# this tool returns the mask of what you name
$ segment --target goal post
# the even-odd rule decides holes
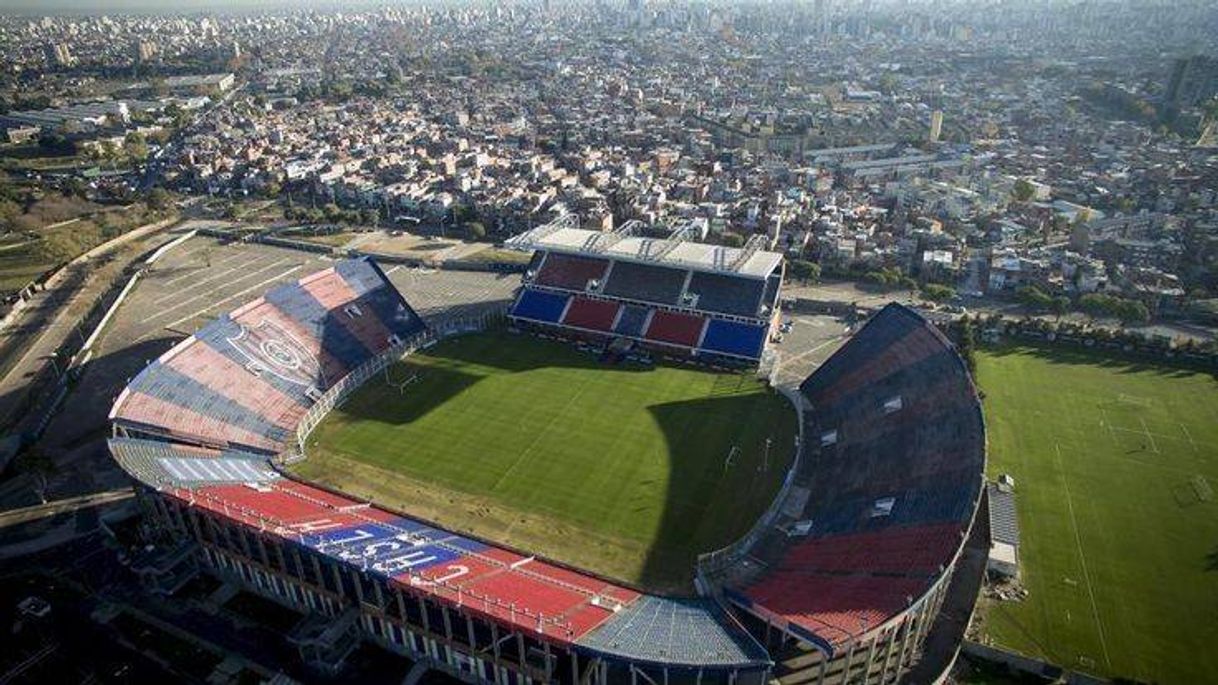
[[[734,466],[737,458],[741,452],[740,448],[737,446],[732,446],[725,458],[723,464],[723,468],[725,473]]]
[[[400,377],[395,377],[392,370],[397,364],[389,364],[384,370],[386,384],[404,394],[407,387],[420,381],[420,374],[409,367],[403,365]]]

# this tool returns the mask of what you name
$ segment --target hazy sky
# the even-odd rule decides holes
[[[166,12],[179,13],[224,11],[252,11],[290,7],[316,7],[320,9],[333,9],[343,7],[361,7],[388,4],[383,0],[135,0],[0,0],[0,13],[47,14],[162,13]]]

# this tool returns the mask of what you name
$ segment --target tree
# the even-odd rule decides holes
[[[975,349],[975,329],[971,318],[967,316],[963,316],[959,322],[959,339],[958,352],[964,360],[970,373],[975,374],[976,370]]]
[[[53,154],[60,155],[70,155],[75,153],[76,149],[76,145],[64,135],[55,131],[54,133],[45,133],[41,135],[38,142],[41,148]]]
[[[55,465],[47,453],[36,447],[32,447],[19,455],[14,462],[16,470],[29,476],[31,480],[31,487],[43,505],[47,503],[47,492],[50,482],[50,478],[56,471]]]
[[[142,162],[146,160],[148,156],[148,148],[144,135],[138,132],[133,132],[128,134],[124,142],[124,150],[131,159],[138,162]]]
[[[739,234],[731,232],[726,232],[721,237],[721,241],[724,246],[735,248],[741,248],[745,243],[745,239]]]
[[[1035,195],[1035,188],[1028,180],[1020,178],[1016,180],[1012,192],[1012,196],[1019,202],[1027,202]]]
[[[805,260],[795,260],[791,262],[791,270],[792,276],[806,283],[814,283],[820,280],[821,272],[821,268],[819,264]]]
[[[87,184],[78,177],[72,176],[65,180],[61,190],[64,195],[68,197],[74,196],[84,198],[87,190]]]
[[[1079,300],[1079,309],[1088,315],[1091,320],[1103,316],[1113,314],[1113,298],[1099,293],[1091,293],[1082,296]]]
[[[1125,324],[1141,324],[1150,321],[1150,314],[1149,310],[1145,304],[1136,300],[1121,300],[1116,303],[1115,309],[1115,313],[1120,320]]]
[[[1055,315],[1056,320],[1060,320],[1063,315],[1068,311],[1071,303],[1069,298],[1065,296],[1058,296],[1049,303],[1049,311]]]
[[[484,239],[487,233],[486,229],[481,222],[471,222],[466,225],[465,230],[467,239],[471,241],[476,241]]]
[[[880,92],[886,95],[891,95],[896,91],[898,84],[898,79],[892,72],[886,72],[878,78],[877,88]]]
[[[1051,311],[1053,306],[1053,298],[1045,293],[1038,287],[1034,285],[1030,285],[1019,288],[1015,293],[1019,301],[1031,310],[1036,311]]]
[[[956,296],[956,292],[954,288],[945,285],[934,283],[927,283],[921,289],[922,295],[927,299],[936,302],[943,302],[951,299]]]
[[[147,195],[145,201],[148,207],[153,210],[162,211],[169,208],[172,201],[170,194],[163,188],[157,187],[150,190]]]
[[[110,140],[103,140],[100,145],[99,157],[101,161],[109,162],[112,170],[114,169],[119,156],[118,147]]]

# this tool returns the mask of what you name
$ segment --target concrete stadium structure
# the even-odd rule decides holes
[[[894,305],[880,312],[799,389],[804,446],[773,509],[743,541],[705,556],[698,570],[701,597],[659,597],[485,541],[449,532],[412,517],[284,476],[277,465],[301,457],[304,438],[324,415],[389,363],[464,326],[427,326],[371,260],[347,260],[283,286],[200,329],[138,374],[113,405],[111,454],[135,480],[152,550],[132,563],[152,588],[170,594],[201,568],[306,614],[290,635],[305,660],[324,672],[338,672],[354,647],[364,640],[469,681],[508,683],[710,682],[895,682],[915,663],[975,513],[984,461],[984,431],[975,391],[956,352],[941,334],[910,310]]]

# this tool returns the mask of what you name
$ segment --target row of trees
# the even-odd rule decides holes
[[[284,218],[290,221],[299,221],[303,223],[332,223],[350,225],[363,225],[375,227],[379,225],[382,219],[381,213],[375,209],[368,208],[360,209],[344,209],[333,203],[328,203],[321,208],[288,206],[284,211]]]
[[[1017,290],[1017,299],[1029,309],[1035,312],[1055,314],[1057,318],[1074,309],[1086,314],[1092,319],[1107,317],[1117,319],[1126,324],[1146,323],[1150,318],[1150,312],[1146,305],[1140,301],[1101,293],[1091,293],[1083,295],[1075,302],[1065,296],[1050,296],[1035,285],[1029,285]]]
[[[1186,354],[1218,355],[1218,341],[1201,341],[1190,338],[1173,340],[1167,337],[1144,333],[1136,330],[1116,329],[1069,321],[1053,321],[1035,318],[1011,319],[999,314],[979,315],[963,316],[956,324],[957,333],[967,319],[975,327],[1016,336],[1032,334],[1040,338],[1051,336],[1069,341],[1081,341],[1090,340],[1099,344],[1115,343],[1145,352],[1174,352]]]

